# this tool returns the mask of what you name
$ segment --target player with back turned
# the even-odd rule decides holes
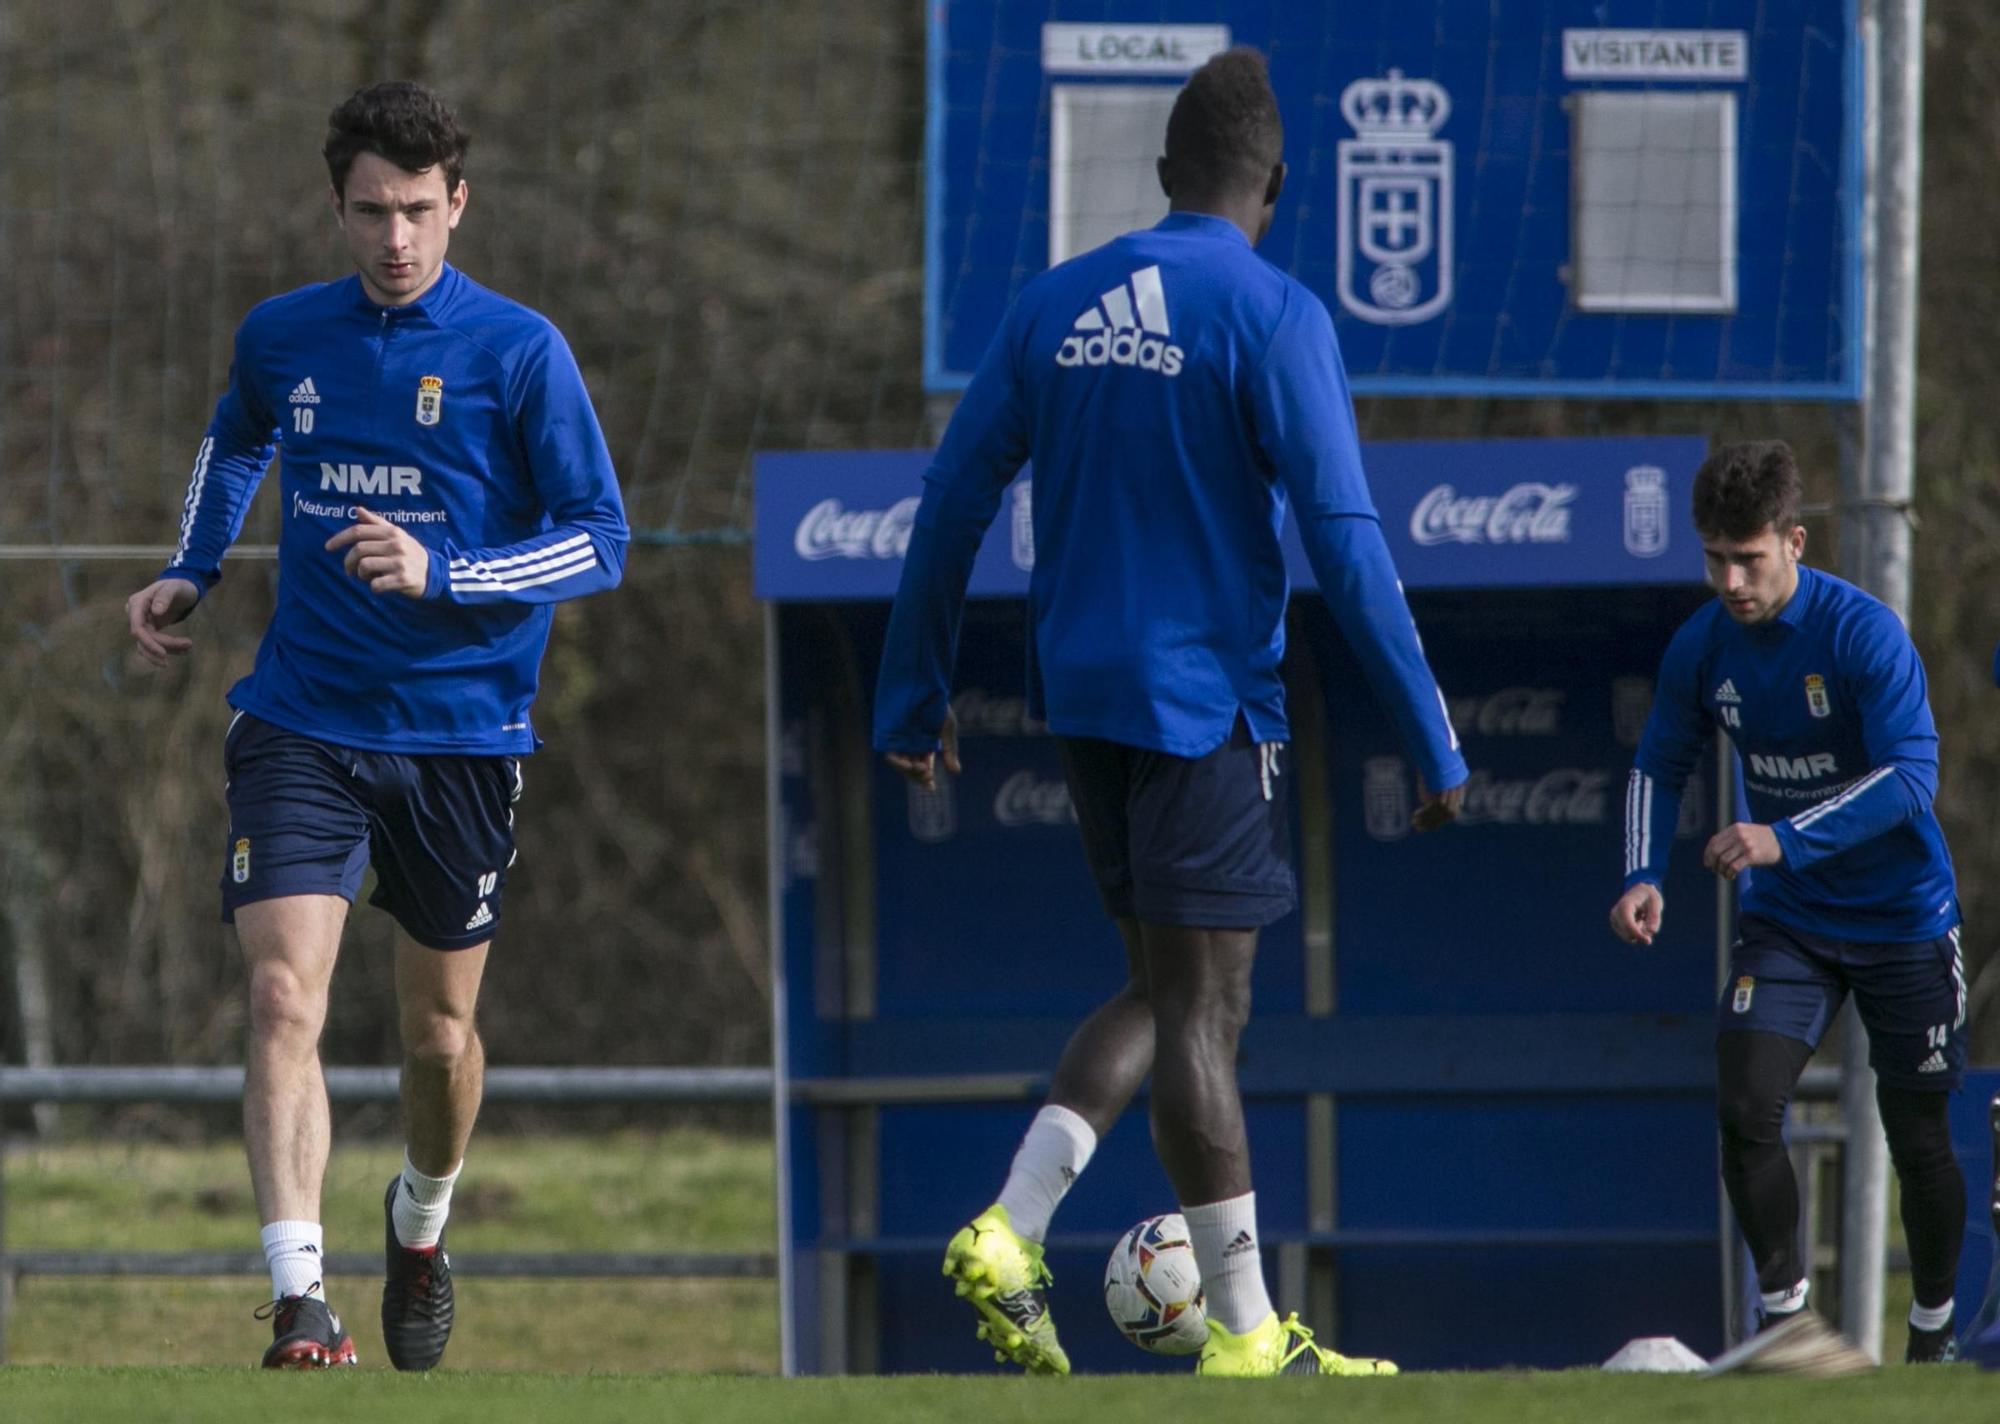
[[[353,1343],[324,1298],[320,1196],[329,1148],[328,1104],[317,1048],[343,926],[367,868],[377,873],[373,901],[395,917],[394,977],[403,1046],[404,1169],[387,1184],[382,1327],[393,1365],[429,1369],[444,1353],[455,1310],[444,1223],[484,1084],[475,1005],[514,852],[513,804],[521,790],[520,760],[539,744],[528,718],[555,603],[615,586],[629,541],[614,469],[575,361],[558,331],[540,315],[481,287],[443,261],[469,194],[461,175],[468,140],[439,98],[412,83],[362,89],[333,111],[324,148],[333,205],[356,274],[264,301],[240,325],[230,379],[198,452],[171,566],[127,602],[131,631],[144,655],[161,665],[192,645],[169,629],[213,586],[275,447],[282,451],[278,599],[251,673],[228,694],[236,711],[223,747],[231,830],[220,888],[248,965],[250,1020],[244,1099],[245,1145],[272,1279],[270,1368],[353,1364]]]
[[[1009,311],[950,424],[927,478],[886,640],[875,709],[875,744],[903,774],[930,786],[938,755],[958,770],[948,689],[971,560],[1011,478],[1033,458],[1032,700],[1058,740],[1091,871],[1125,944],[1130,981],[1074,1032],[996,1202],[951,1239],[944,1265],[999,1355],[1040,1374],[1069,1370],[1046,1306],[1042,1244],[1057,1204],[1150,1072],[1153,1140],[1187,1219],[1206,1294],[1210,1331],[1198,1368],[1213,1375],[1392,1373],[1387,1361],[1344,1359],[1274,1312],[1265,1284],[1235,1059],[1259,930],[1296,905],[1284,785],[1283,622],[1289,591],[1279,536],[1291,507],[1324,596],[1424,774],[1419,830],[1455,817],[1467,773],[1399,585],[1361,468],[1352,408],[1330,317],[1317,297],[1255,255],[1285,180],[1280,116],[1261,55],[1235,48],[1194,73],[1173,106],[1158,175],[1172,207],[1164,220],[1038,275]]]
[[[1625,891],[1610,913],[1613,932],[1628,942],[1651,944],[1663,921],[1662,889],[1683,787],[1713,731],[1720,728],[1739,752],[1746,818],[1711,838],[1703,864],[1740,887],[1738,934],[1718,1011],[1717,1061],[1722,1177],[1755,1263],[1762,1303],[1760,1328],[1771,1336],[1826,1333],[1807,1307],[1808,1281],[1799,1250],[1799,1192],[1781,1133],[1786,1106],[1801,1071],[1850,991],[1868,1033],[1881,1115],[1899,1182],[1914,1287],[1906,1360],[1931,1363],[1954,1358],[1954,1286],[1965,1223],[1964,1183],[1950,1142],[1946,1098],[1959,1084],[1966,1056],[1966,996],[1954,871],[1931,803],[1937,786],[1937,739],[1921,661],[1896,613],[1858,588],[1799,563],[1807,533],[1798,523],[1801,483],[1790,448],[1775,440],[1721,447],[1702,464],[1693,487],[1694,520],[1718,599],[1692,616],[1670,642],[1627,793]]]

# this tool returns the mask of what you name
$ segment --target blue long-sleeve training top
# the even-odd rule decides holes
[[[1280,671],[1289,585],[1279,538],[1291,505],[1323,594],[1432,790],[1463,782],[1466,769],[1397,578],[1362,470],[1352,407],[1330,317],[1315,295],[1256,255],[1243,232],[1224,218],[1178,213],[1038,275],[1014,303],[970,383],[929,469],[888,631],[875,708],[875,747],[918,754],[935,748],[946,713],[963,597],[975,553],[1008,482],[1032,458],[1034,711],[1055,731],[1197,758],[1224,743],[1240,713],[1259,742],[1288,739]]]
[[[529,717],[555,603],[617,585],[629,537],[612,461],[573,356],[548,320],[447,267],[421,300],[398,308],[372,303],[357,277],[305,288],[260,303],[239,327],[230,378],[198,453],[184,503],[177,550],[165,574],[211,588],[277,447],[283,500],[277,603],[251,673],[230,690],[229,704],[289,730],[352,747],[404,753],[521,754],[537,746]],[[395,524],[424,545],[431,559],[423,598],[372,593],[324,543],[355,520],[358,506]]]
[[[1827,938],[1862,943],[1908,942],[1941,936],[1959,922],[1954,872],[1932,805],[1937,783],[1937,738],[1922,663],[1901,622],[1885,604],[1836,577],[1800,566],[1798,590],[1776,616],[1759,626],[1736,624],[1718,600],[1703,607],[1678,630],[1664,655],[1657,690],[1627,789],[1625,885],[1662,882],[1673,843],[1681,791],[1713,729],[1719,727],[1737,747],[1747,819],[1774,827],[1783,859],[1739,876],[1741,909]]]

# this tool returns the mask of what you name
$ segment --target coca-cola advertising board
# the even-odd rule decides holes
[[[1299,620],[1299,644],[1314,650],[1324,691],[1338,884],[1339,1001],[1345,1013],[1701,1010],[1713,983],[1715,887],[1700,865],[1701,838],[1715,830],[1714,755],[1706,755],[1685,800],[1687,812],[1667,887],[1670,912],[1660,943],[1641,956],[1612,940],[1605,917],[1621,889],[1623,805],[1633,751],[1626,734],[1637,689],[1646,691],[1672,630],[1708,596],[1693,587],[1633,591],[1620,600],[1559,590],[1489,593],[1433,590],[1415,598],[1415,613],[1470,770],[1458,823],[1432,835],[1413,835],[1408,824],[1418,793],[1416,772],[1398,735],[1322,607]]]
[[[1707,448],[1701,436],[1435,442],[1372,442],[1363,447],[1364,463],[1385,536],[1407,588],[1637,585],[1700,582],[1703,564],[1689,509],[1692,476]],[[758,596],[775,601],[888,598],[896,591],[931,455],[927,450],[765,453],[756,458],[754,574]],[[1028,470],[1005,493],[975,561],[968,590],[972,597],[1018,597],[1026,594],[1034,565],[1032,473]],[[1296,590],[1317,587],[1294,521],[1288,521],[1284,537],[1288,567]]]
[[[1692,477],[1707,448],[1700,438],[1382,443],[1368,445],[1365,456],[1372,491],[1400,572],[1408,587],[1444,588],[1700,582],[1703,565],[1690,507]]]

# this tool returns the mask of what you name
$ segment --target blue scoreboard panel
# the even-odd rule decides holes
[[[1333,5],[1231,0],[934,0],[929,29],[925,377],[932,390],[961,389],[1016,292],[1039,270],[1164,213],[1153,170],[1174,93],[1201,61],[1234,43],[1265,51],[1284,120],[1290,179],[1261,253],[1319,294],[1330,310],[1358,394],[1855,399],[1860,387],[1861,54],[1855,0],[1403,0]]]

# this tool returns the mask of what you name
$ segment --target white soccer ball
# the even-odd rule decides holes
[[[1198,1353],[1208,1340],[1204,1295],[1187,1224],[1179,1213],[1169,1213],[1141,1221],[1124,1234],[1109,1256],[1104,1283],[1106,1306],[1117,1328],[1136,1346],[1158,1355],[1180,1356]]]

